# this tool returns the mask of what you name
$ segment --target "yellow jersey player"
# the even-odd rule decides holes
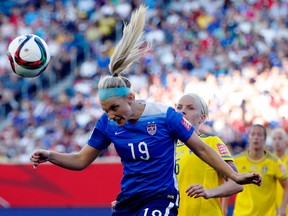
[[[251,185],[244,186],[243,192],[237,194],[235,204],[233,216],[268,216],[279,215],[283,216],[286,215],[285,211],[288,199],[288,183],[286,170],[283,164],[277,156],[265,149],[265,147],[267,132],[265,127],[259,124],[250,126],[248,133],[248,139],[249,147],[246,152],[244,152],[234,157],[236,165],[240,173],[247,172],[259,172],[262,174],[263,180],[261,187],[255,187]],[[276,197],[276,186],[278,181],[281,184],[284,190],[282,199],[282,203],[277,212]]]
[[[223,216],[224,214],[221,206],[220,197],[225,197],[236,193],[242,191],[243,187],[228,179],[221,175],[214,169],[212,167],[205,163],[190,150],[185,144],[178,142],[176,150],[176,172],[178,180],[180,196],[180,201],[178,215],[181,216],[186,216],[191,215],[195,216],[199,215],[204,216]],[[194,125],[195,129],[194,129],[205,143],[213,148],[222,158],[225,161],[235,170],[236,170],[233,160],[229,151],[225,144],[219,137],[205,134],[199,134],[199,130],[201,125],[206,119],[208,116],[208,109],[207,105],[202,98],[195,94],[187,94],[180,98],[179,102],[176,106],[176,110],[183,113],[184,117],[191,123]]]
[[[272,144],[274,151],[274,153],[279,157],[286,169],[287,171],[288,163],[288,159],[287,148],[288,140],[287,135],[284,129],[282,128],[276,128],[271,131],[271,134]],[[281,206],[283,199],[283,192],[284,194],[283,188],[279,182],[277,182],[276,197],[277,195],[277,208],[281,207]],[[288,215],[288,209],[286,206],[286,215]]]

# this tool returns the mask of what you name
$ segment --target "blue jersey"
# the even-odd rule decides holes
[[[146,106],[142,115],[135,124],[127,121],[125,125],[120,127],[113,121],[109,119],[105,112],[99,120],[88,142],[89,145],[99,150],[105,149],[113,142],[117,152],[121,158],[123,166],[123,171],[124,175],[121,181],[121,191],[117,198],[118,203],[117,206],[123,203],[123,207],[135,208],[140,203],[162,193],[178,194],[178,189],[177,182],[174,170],[175,164],[175,145],[177,138],[184,142],[188,140],[194,130],[190,123],[185,119],[181,113],[176,112],[173,108],[157,103],[146,102]]]

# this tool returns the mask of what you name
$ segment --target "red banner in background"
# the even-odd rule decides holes
[[[40,165],[35,171],[31,164],[27,165],[0,165],[0,206],[8,205],[11,207],[91,207],[110,207],[111,201],[115,200],[116,197],[120,190],[120,183],[122,176],[122,164],[118,163],[96,163],[81,171],[72,171],[61,168],[51,164],[46,164]]]

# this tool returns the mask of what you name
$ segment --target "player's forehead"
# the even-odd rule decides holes
[[[111,106],[120,105],[122,105],[120,104],[124,102],[123,101],[122,97],[114,97],[101,101],[100,100],[100,104],[103,110],[108,110]]]
[[[181,97],[179,100],[177,105],[182,106],[193,106],[197,105],[196,100],[192,97],[188,95],[184,95],[186,96]]]
[[[258,126],[253,126],[250,130],[250,134],[260,134],[263,135],[261,134],[265,135],[265,133],[264,129]]]
[[[284,134],[279,131],[276,132],[272,134],[272,138],[283,138],[286,136]]]

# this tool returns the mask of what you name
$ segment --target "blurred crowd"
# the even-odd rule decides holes
[[[163,102],[172,106],[183,93],[194,92],[202,96],[208,102],[210,117],[201,131],[219,135],[230,148],[232,154],[237,154],[246,148],[248,126],[257,123],[265,125],[269,131],[274,128],[281,127],[288,131],[288,2],[284,0],[206,0],[147,0],[142,2],[148,6],[147,18],[144,37],[153,48],[131,67],[127,76],[131,80],[136,98]],[[131,12],[140,4],[135,0],[74,0],[50,1],[23,0],[1,2],[0,17],[0,103],[5,124],[0,130],[0,163],[29,163],[29,156],[35,148],[43,148],[66,152],[78,151],[86,143],[97,120],[103,112],[99,104],[97,86],[100,76],[109,73],[108,64],[116,42],[122,35],[123,23],[129,20]],[[24,79],[11,72],[6,55],[6,50],[10,41],[17,36],[26,33],[33,33],[42,37],[48,44],[52,57],[48,69],[37,78]],[[73,79],[69,86],[53,95],[48,90],[72,74]],[[103,158],[115,158],[117,154],[112,146],[102,154]],[[268,135],[267,146],[271,142]]]

